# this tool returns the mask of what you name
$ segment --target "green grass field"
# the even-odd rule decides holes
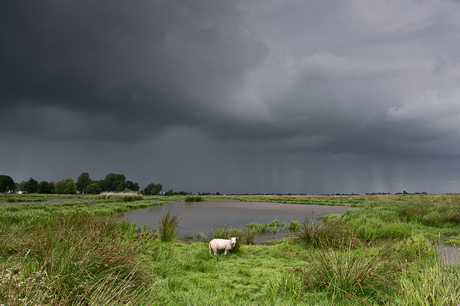
[[[264,245],[246,245],[251,239],[241,240],[229,255],[209,255],[207,242],[183,242],[177,239],[161,239],[163,231],[173,232],[174,216],[169,216],[158,230],[148,230],[129,223],[112,221],[111,216],[120,212],[167,203],[158,201],[126,202],[119,200],[66,201],[54,203],[0,205],[0,304],[9,305],[448,305],[460,305],[460,267],[441,263],[435,244],[439,240],[458,246],[460,196],[454,195],[387,196],[311,197],[243,197],[244,201],[265,201],[303,204],[344,205],[360,207],[340,215],[327,216],[320,225],[300,221],[297,237],[273,241]],[[242,229],[222,229],[234,233]],[[157,197],[143,197],[148,200]],[[180,200],[176,197],[167,200]]]

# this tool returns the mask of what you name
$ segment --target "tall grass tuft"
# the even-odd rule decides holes
[[[265,302],[269,305],[278,305],[284,301],[289,300],[293,305],[297,305],[301,300],[302,295],[303,291],[303,285],[301,280],[296,277],[292,275],[284,275],[280,278],[275,278],[269,279],[267,284],[262,292],[265,298]]]
[[[187,196],[184,198],[184,202],[201,202],[203,201],[203,197],[199,196]]]
[[[381,247],[376,254],[369,254],[365,249],[358,252],[353,249],[350,242],[350,244],[346,251],[331,248],[325,249],[320,249],[315,253],[311,252],[310,255],[311,260],[307,263],[307,270],[303,275],[303,279],[306,287],[326,290],[328,296],[334,296],[342,298],[368,296],[375,298],[380,297],[384,294],[388,294],[396,288],[396,279],[399,275],[400,267],[397,260],[391,257],[391,249],[388,247]]]
[[[335,221],[322,221],[318,220],[318,223],[311,222],[306,217],[300,225],[296,235],[303,244],[315,247],[333,247],[346,248],[351,243],[355,248],[360,242],[353,230],[346,227]]]
[[[0,240],[5,237],[7,242],[2,245],[1,257],[8,256],[8,260],[2,262],[0,274],[0,304],[13,305],[34,305],[43,304],[64,305],[71,301],[75,304],[97,304],[101,305],[120,304],[123,299],[130,301],[139,293],[135,288],[141,288],[150,278],[143,270],[139,256],[138,245],[128,244],[122,239],[122,235],[114,235],[109,239],[111,224],[105,220],[86,212],[65,214],[57,213],[51,215],[51,221],[44,224],[21,227],[14,225],[5,233],[6,228],[2,227]],[[102,296],[103,291],[112,294]]]
[[[395,299],[395,304],[403,306],[423,306],[427,305],[446,306],[455,306],[460,305],[460,269],[458,266],[446,265],[437,261],[434,265],[430,264],[422,268],[413,278],[405,273],[401,280],[401,294]]]
[[[275,233],[279,232],[280,223],[278,223],[280,222],[276,219],[274,220],[269,224],[269,228]]]
[[[264,234],[269,231],[269,229],[268,224],[264,223],[259,224],[259,223],[254,222],[246,225],[246,228],[256,233],[260,234]]]
[[[178,226],[180,219],[179,219],[177,214],[174,214],[168,211],[166,214],[161,216],[158,227],[158,231],[160,235],[160,238],[162,242],[171,242],[176,236],[178,230]]]
[[[290,221],[287,227],[289,231],[294,231],[294,232],[298,230],[300,226],[299,222],[295,220],[291,221]]]

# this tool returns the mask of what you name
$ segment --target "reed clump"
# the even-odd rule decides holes
[[[420,306],[424,305],[453,306],[460,305],[460,270],[458,266],[446,265],[437,261],[433,262],[427,262],[423,264],[418,273],[414,273],[414,275],[410,275],[410,272],[405,271],[400,281],[401,290],[401,294],[396,297],[395,304],[403,306]]]
[[[105,200],[129,202],[142,200],[142,194],[138,194],[137,192],[106,192],[99,194],[99,200]]]
[[[301,279],[293,275],[284,274],[280,277],[273,278],[269,279],[267,284],[262,292],[264,294],[264,298],[265,302],[269,305],[277,305],[281,303],[286,300],[292,303],[292,305],[296,305],[300,303],[302,298],[304,285],[302,283]]]
[[[158,231],[162,242],[169,242],[173,241],[176,236],[178,229],[178,225],[180,220],[177,214],[171,213],[169,210],[168,212],[160,217],[160,220],[158,226]]]
[[[363,297],[379,299],[387,299],[397,287],[396,279],[401,275],[401,266],[399,261],[394,257],[390,256],[392,251],[389,247],[382,247],[378,249],[376,253],[363,249],[355,250],[350,242],[345,252],[340,249],[329,248],[319,249],[316,252],[310,251],[310,259],[307,263],[306,272],[302,274],[305,286],[310,289],[317,289],[326,290],[327,296],[342,299],[351,298],[349,297],[360,299]]]
[[[200,196],[187,196],[184,198],[184,202],[203,202],[204,200],[204,198]]]
[[[140,246],[147,244],[156,239],[156,235],[150,235],[138,244],[125,243],[127,235],[132,235],[132,227],[127,226],[128,232],[122,232],[106,220],[86,212],[68,214],[56,213],[51,215],[49,222],[39,224],[21,225],[11,224],[7,226],[3,219],[0,234],[1,245],[0,258],[9,260],[1,260],[0,283],[0,303],[8,305],[68,305],[72,300],[74,304],[122,304],[122,300],[133,302],[138,300],[143,285],[149,282],[150,277],[145,271],[145,265],[140,259]]]
[[[360,241],[353,230],[341,224],[337,221],[319,220],[316,223],[312,222],[305,218],[300,224],[296,233],[297,238],[303,244],[307,246],[318,247],[327,247],[346,248],[350,243],[355,247],[359,245]]]
[[[255,222],[247,224],[246,227],[247,228],[252,231],[258,234],[264,234],[270,232],[276,233],[280,231],[280,225],[279,221],[276,219],[269,223],[268,222],[264,223],[259,223]]]
[[[292,221],[290,221],[287,227],[289,231],[297,231],[299,229],[300,225],[300,223],[298,221],[294,220]]]
[[[254,222],[246,225],[246,228],[258,234],[264,234],[269,231],[268,223],[260,223]]]

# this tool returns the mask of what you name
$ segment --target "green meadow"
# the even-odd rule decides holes
[[[460,195],[314,196],[261,196],[227,197],[243,201],[288,203],[302,205],[345,205],[357,208],[338,215],[325,216],[317,223],[301,220],[292,226],[285,224],[281,230],[294,230],[295,237],[271,241],[263,245],[253,245],[254,236],[268,230],[276,231],[279,225],[276,219],[264,225],[252,223],[238,228],[222,228],[214,230],[212,238],[239,237],[237,245],[228,256],[208,254],[208,241],[192,242],[178,239],[176,230],[182,216],[167,212],[161,219],[156,229],[148,230],[143,226],[116,220],[113,216],[131,210],[164,204],[171,200],[184,200],[184,197],[168,197],[144,196],[142,201],[131,195],[98,196],[68,199],[55,195],[61,202],[46,203],[49,196],[29,195],[0,195],[0,220],[0,304],[9,305],[454,305],[460,305],[460,270],[458,266],[442,263],[436,247],[439,242],[455,246],[460,245]],[[204,196],[200,200],[204,201],[217,197]]]

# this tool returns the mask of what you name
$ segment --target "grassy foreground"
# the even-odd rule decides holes
[[[301,221],[297,238],[282,239],[265,246],[237,244],[238,248],[226,256],[209,254],[207,242],[184,243],[176,239],[162,239],[161,232],[146,230],[124,222],[112,222],[105,216],[120,211],[134,209],[139,205],[162,205],[157,202],[141,202],[129,203],[99,200],[42,204],[0,205],[0,304],[9,305],[460,305],[460,267],[442,264],[431,239],[448,238],[455,243],[460,231],[455,215],[459,208],[459,196],[447,196],[384,196],[360,197],[359,204],[360,209],[327,218],[319,225]],[[168,224],[175,226],[174,216],[169,216],[160,227],[168,230]],[[318,197],[317,201],[323,201],[327,198]]]

